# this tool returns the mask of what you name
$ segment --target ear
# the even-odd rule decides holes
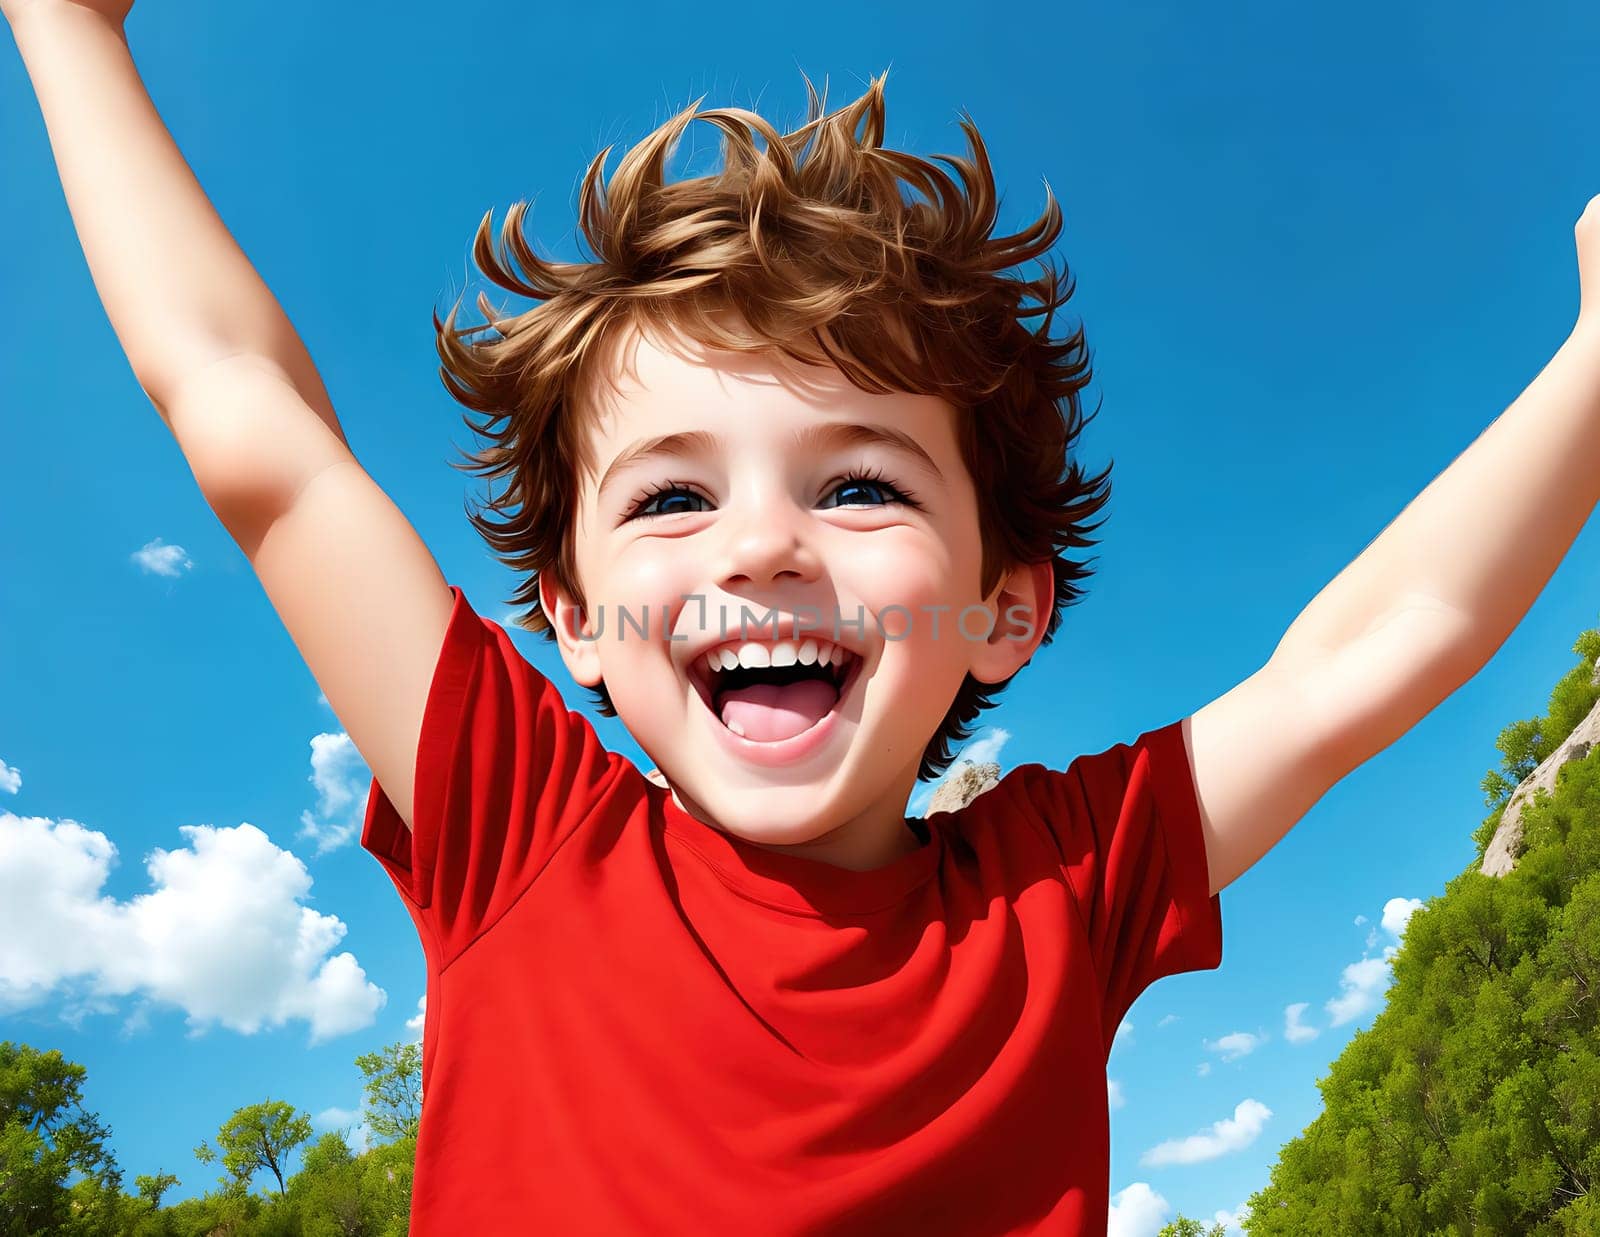
[[[972,642],[971,674],[982,683],[997,683],[1007,679],[1027,663],[1042,642],[1055,597],[1054,570],[1050,560],[1015,567],[1004,576],[984,605],[994,616],[993,627],[985,639]]]
[[[540,571],[539,576],[539,592],[542,609],[552,625],[562,658],[573,678],[581,686],[595,688],[602,680],[598,654],[599,639],[588,629],[584,610],[568,592],[558,584],[550,571]],[[589,639],[581,639],[579,633],[588,633]]]

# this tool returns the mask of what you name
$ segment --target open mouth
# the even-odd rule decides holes
[[[806,648],[816,642],[808,641],[800,649],[800,655],[812,654],[812,662],[793,660],[783,665],[727,665],[736,658],[732,649],[724,648],[696,656],[689,670],[690,681],[711,714],[734,735],[754,743],[775,743],[796,737],[815,727],[836,709],[858,676],[863,658],[838,646],[824,646],[820,653]],[[784,652],[776,651],[780,660],[787,659]]]

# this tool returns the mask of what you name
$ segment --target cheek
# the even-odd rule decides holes
[[[599,651],[613,702],[631,730],[637,725],[648,731],[651,718],[678,683],[664,640],[685,603],[681,595],[699,588],[700,581],[690,573],[685,541],[647,540],[629,544],[611,559],[597,584],[596,595],[606,606],[606,627]]]
[[[607,592],[617,601],[635,605],[651,602],[653,611],[658,604],[681,604],[679,594],[691,590],[700,583],[692,568],[692,553],[687,550],[688,541],[651,540],[633,543],[612,560],[605,574]]]
[[[949,547],[922,536],[893,537],[883,534],[841,556],[840,580],[872,610],[879,611],[891,604],[904,606],[920,617],[923,607],[950,604],[958,606],[970,600],[960,587],[963,568],[952,556]]]
[[[925,536],[890,539],[886,536],[849,558],[847,590],[871,612],[878,614],[883,636],[897,652],[883,663],[884,684],[898,700],[923,712],[936,706],[941,715],[968,668],[971,650],[962,634],[962,609],[979,603],[976,562],[967,562],[947,544]],[[966,625],[976,637],[984,629],[984,615],[974,612],[966,616]]]

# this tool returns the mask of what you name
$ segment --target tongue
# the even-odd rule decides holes
[[[837,689],[830,683],[819,680],[804,680],[791,684],[759,684],[728,691],[721,699],[720,716],[724,724],[747,739],[759,742],[772,742],[792,737],[808,729],[825,716],[837,701]]]

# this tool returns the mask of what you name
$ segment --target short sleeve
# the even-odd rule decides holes
[[[452,584],[454,603],[426,702],[416,755],[413,829],[409,829],[376,779],[370,787],[361,845],[381,862],[422,928],[430,929],[445,965],[498,919],[527,889],[560,846],[589,815],[627,762],[604,749],[588,720],[566,708],[556,686],[520,655],[503,628],[477,615],[460,589]]]
[[[1104,997],[1102,1030],[1107,1051],[1127,1010],[1149,985],[1167,975],[1219,967],[1222,949],[1220,896],[1212,896],[1196,789],[1180,720],[1097,754],[1077,757],[1063,773],[1034,764],[1014,770],[1060,856],[1067,879],[1078,904]]]

